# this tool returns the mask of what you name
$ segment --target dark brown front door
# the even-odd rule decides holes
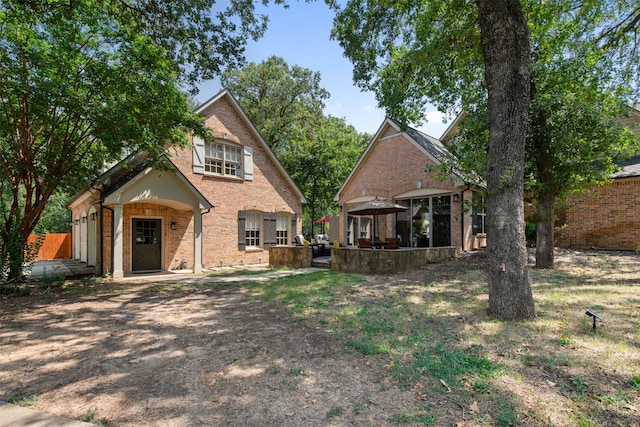
[[[133,219],[132,226],[132,271],[137,272],[141,272],[158,271],[162,269],[161,258],[161,220],[157,219]]]

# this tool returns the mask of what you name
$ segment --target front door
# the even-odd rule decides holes
[[[158,271],[162,269],[161,256],[161,220],[157,219],[133,219],[132,226],[132,272],[143,272]]]

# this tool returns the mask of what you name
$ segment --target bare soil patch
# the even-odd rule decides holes
[[[112,426],[184,426],[207,425],[269,426],[385,425],[387,418],[415,402],[413,394],[386,383],[377,372],[369,368],[363,355],[345,353],[339,343],[300,322],[294,322],[286,312],[252,298],[238,285],[213,290],[205,287],[185,287],[154,283],[95,285],[95,295],[23,297],[3,300],[0,355],[0,398],[6,399],[17,392],[38,397],[34,409],[78,420],[92,413],[95,421],[104,419]]]

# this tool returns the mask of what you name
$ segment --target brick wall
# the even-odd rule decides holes
[[[564,211],[562,216],[565,220],[566,227],[556,232],[556,246],[572,248],[597,248],[637,250],[640,246],[640,183],[640,178],[615,179],[612,183],[601,186],[593,186],[588,192],[571,196],[568,202],[569,208]]]
[[[431,189],[446,192],[461,192],[455,186],[453,180],[439,181],[424,171],[428,164],[433,164],[430,158],[403,135],[399,134],[377,140],[364,158],[357,172],[351,179],[341,193],[339,202],[341,206],[347,201],[364,196],[394,199],[397,195],[418,189],[418,181],[421,189]],[[452,245],[461,245],[460,220],[461,202],[452,202],[453,215],[452,220]],[[378,224],[381,236],[391,236],[395,215],[387,215],[378,217]],[[341,214],[340,230],[341,244],[344,237],[345,217]],[[470,228],[471,220],[465,217],[465,228]],[[471,192],[466,192],[465,196],[470,197]]]
[[[256,210],[264,212],[285,212],[298,215],[297,229],[292,230],[292,237],[301,233],[302,226],[300,220],[302,212],[302,203],[284,174],[280,171],[258,139],[232,105],[225,97],[202,112],[206,118],[205,122],[213,131],[215,138],[253,147],[253,181],[247,181],[237,178],[228,178],[194,174],[192,168],[192,149],[173,151],[172,160],[181,171],[215,207],[208,213],[203,216],[203,267],[207,267],[261,263],[267,263],[269,258],[268,250],[240,250],[238,243],[238,210]]]

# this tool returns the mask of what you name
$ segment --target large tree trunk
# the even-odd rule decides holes
[[[555,201],[556,197],[552,190],[544,190],[538,193],[537,204],[537,218],[536,241],[536,268],[553,268],[554,264],[554,233]]]
[[[487,239],[489,294],[489,311],[491,315],[507,320],[535,318],[534,304],[528,274],[524,221],[523,180],[525,145],[530,93],[529,57],[530,53],[527,23],[518,0],[477,0],[481,33],[481,40],[485,64],[485,78],[488,90],[488,101],[490,121],[487,161]]]

